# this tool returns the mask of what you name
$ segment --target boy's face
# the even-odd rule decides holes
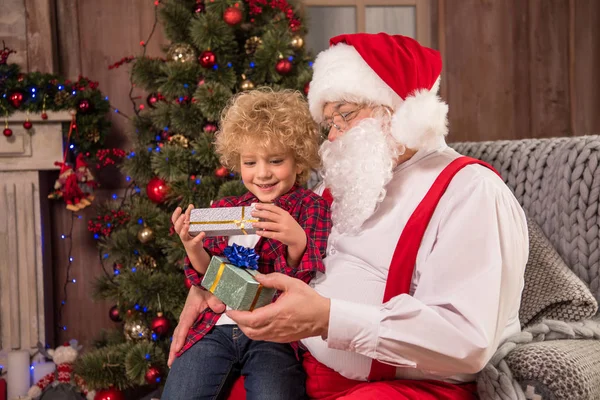
[[[240,170],[242,179],[245,187],[257,197],[262,203],[269,203],[274,201],[278,197],[288,192],[296,182],[297,175],[303,171],[297,164],[291,152],[251,149],[252,148],[243,150],[240,156]]]

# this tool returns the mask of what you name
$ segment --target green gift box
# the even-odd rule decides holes
[[[235,310],[249,311],[266,305],[271,303],[276,290],[271,288],[266,288],[257,282],[254,277],[259,272],[255,270],[243,268],[230,264],[226,257],[213,256],[205,273],[202,282],[202,286],[212,293],[226,305]]]

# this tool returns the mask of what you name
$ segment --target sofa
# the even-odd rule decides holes
[[[485,142],[454,143],[450,145],[460,153],[486,161],[496,168],[525,210],[529,221],[530,249],[520,314],[523,331],[507,340],[478,377],[478,391],[480,399],[591,400],[600,398],[600,317],[597,312],[600,291],[600,136],[579,137]]]

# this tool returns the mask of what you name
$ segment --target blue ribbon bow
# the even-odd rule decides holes
[[[249,248],[235,244],[231,246],[227,246],[224,250],[224,255],[228,258],[229,263],[241,268],[256,270],[258,269],[258,264],[259,256],[253,248]]]

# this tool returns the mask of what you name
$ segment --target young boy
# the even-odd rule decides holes
[[[324,272],[323,259],[331,226],[329,206],[323,198],[300,186],[307,180],[311,169],[319,166],[319,132],[311,117],[306,102],[298,92],[289,91],[273,92],[270,88],[245,92],[236,96],[223,113],[215,144],[223,166],[240,173],[248,192],[240,197],[228,197],[214,203],[212,207],[245,206],[257,203],[253,216],[262,220],[254,225],[258,230],[257,235],[205,238],[204,232],[193,238],[189,235],[189,218],[193,205],[189,206],[183,215],[180,207],[174,213],[172,219],[185,248],[192,267],[186,266],[186,276],[198,287],[212,255],[222,255],[226,245],[236,244],[254,248],[260,256],[259,269],[260,273],[280,272],[309,282],[318,271]],[[207,308],[200,316],[190,331],[180,355],[173,363],[163,395],[163,400],[210,399],[225,398],[233,381],[240,375],[244,375],[247,399],[274,400],[305,399],[305,374],[291,345],[249,340],[225,314],[218,314]]]

